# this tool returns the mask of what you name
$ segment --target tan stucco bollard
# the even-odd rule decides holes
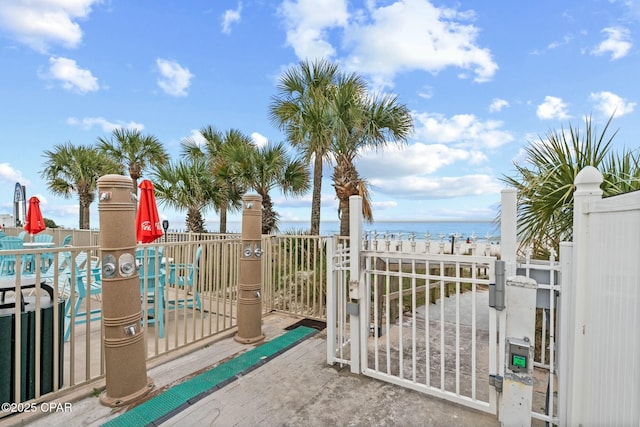
[[[265,337],[262,332],[262,267],[261,229],[262,217],[262,197],[258,195],[244,195],[243,200],[242,233],[242,254],[240,260],[238,310],[238,331],[234,339],[238,342],[246,344],[262,341]]]
[[[141,323],[142,314],[139,276],[135,262],[136,239],[135,226],[136,202],[131,178],[119,175],[106,175],[98,179],[101,260],[102,270],[102,297],[103,345],[105,357],[106,381],[106,389],[100,396],[101,404],[114,407],[129,404],[149,393],[153,387],[153,381],[147,377],[145,345],[145,331]]]

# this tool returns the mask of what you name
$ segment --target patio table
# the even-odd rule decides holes
[[[15,292],[17,287],[16,281],[16,277],[12,277],[10,278],[0,278],[0,308],[4,308],[5,302],[5,294],[8,292]],[[21,291],[25,289],[36,289],[36,281],[34,277],[28,277],[21,276],[21,285],[20,287]],[[53,289],[45,282],[41,282],[41,288],[48,293],[51,300],[53,300]],[[15,297],[19,298],[21,310],[24,311],[24,299],[21,292]],[[11,306],[15,305],[12,301]]]

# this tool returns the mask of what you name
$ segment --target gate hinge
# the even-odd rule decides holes
[[[490,386],[494,386],[494,387],[498,393],[501,393],[503,389],[503,377],[499,375],[491,374],[489,376],[489,382]]]
[[[495,283],[489,283],[489,307],[494,308],[499,311],[503,310],[505,307],[505,286],[506,282],[505,273],[505,261],[495,261]]]

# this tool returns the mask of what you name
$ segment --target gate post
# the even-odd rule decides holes
[[[505,292],[506,320],[505,328],[506,336],[503,389],[500,410],[500,421],[503,426],[530,426],[533,392],[533,375],[536,305],[537,283],[532,279],[520,276],[507,277]]]
[[[361,357],[366,357],[366,352],[362,346],[361,331],[361,324],[365,316],[365,305],[361,303],[364,291],[363,284],[360,280],[360,255],[362,244],[361,240],[362,222],[362,196],[350,196],[349,204],[350,214],[350,237],[349,241],[350,253],[349,302],[347,305],[347,311],[350,316],[351,350],[351,373],[361,373]],[[367,339],[367,335],[363,334],[364,341]]]
[[[573,215],[573,247],[571,272],[572,276],[572,288],[574,292],[570,307],[564,306],[563,309],[568,309],[571,316],[567,325],[569,337],[568,345],[562,348],[564,356],[572,358],[570,362],[564,364],[570,366],[567,373],[567,390],[562,392],[568,396],[566,425],[577,425],[583,422],[582,415],[584,411],[582,407],[582,402],[584,390],[583,380],[584,374],[585,334],[586,315],[585,311],[589,293],[587,275],[588,275],[589,249],[586,244],[588,237],[588,202],[600,200],[603,193],[600,187],[603,181],[603,175],[593,166],[587,166],[578,173],[574,181],[575,185]]]
[[[510,188],[501,191],[500,242],[500,259],[505,262],[506,269],[505,274],[507,277],[516,275],[517,247],[517,190]]]
[[[326,290],[327,334],[327,364],[333,365],[336,352],[336,336],[337,314],[336,282],[334,279],[335,275],[334,270],[334,245],[335,245],[333,236],[326,239],[326,258],[327,262],[326,275]]]

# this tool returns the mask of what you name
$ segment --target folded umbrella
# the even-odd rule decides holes
[[[26,231],[31,235],[36,234],[46,229],[46,227],[43,216],[41,212],[39,204],[40,202],[36,196],[32,196],[29,200],[29,207],[28,207],[24,229]]]
[[[163,231],[157,208],[155,197],[154,187],[151,181],[144,180],[139,184],[140,192],[139,204],[136,217],[136,238],[138,243],[150,243],[163,235]]]

